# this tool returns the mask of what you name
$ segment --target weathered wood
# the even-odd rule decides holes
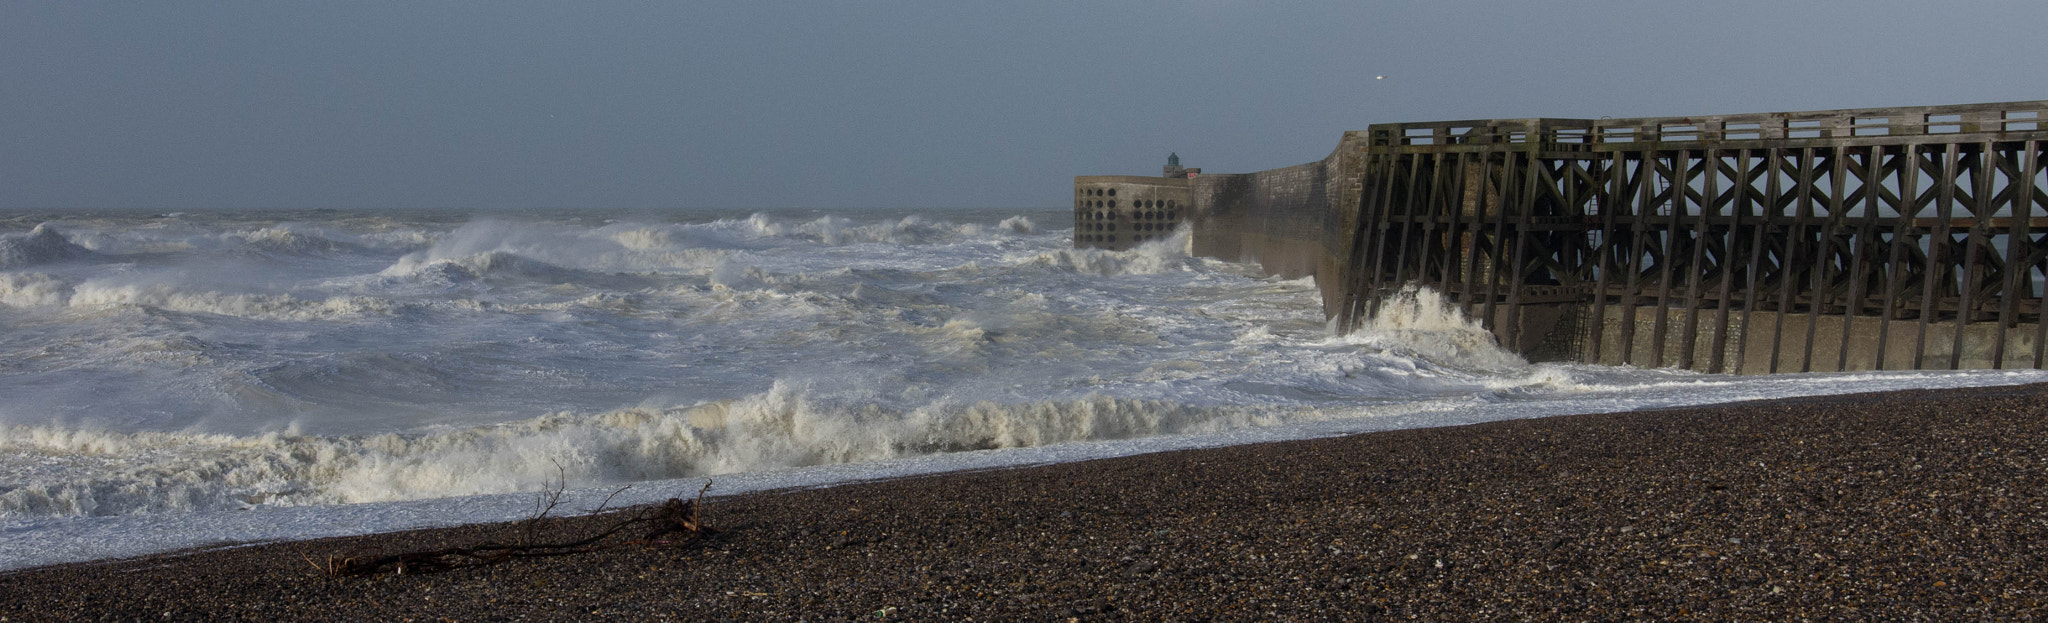
[[[1722,263],[1720,267],[1720,285],[1717,298],[1715,332],[1712,344],[1713,358],[1708,373],[1722,373],[1726,368],[1726,352],[1734,275],[1735,258],[1740,251],[1741,218],[1744,212],[1745,185],[1746,171],[1741,171],[1738,164],[1735,186],[1729,189],[1729,198],[1727,202],[1728,218],[1723,244]],[[1718,196],[1716,183],[1722,176],[1717,173],[1707,179],[1709,194]],[[1717,150],[1709,150],[1710,156],[1717,169],[1722,165],[1722,157]]]
[[[1408,161],[1405,184],[1398,195],[1401,208],[1400,231],[1395,236],[1397,241],[1394,272],[1391,283],[1395,288],[1405,287],[1410,281],[1406,271],[1410,255],[1409,251],[1410,243],[1417,237],[1415,229],[1418,213],[1428,208],[1426,202],[1417,200],[1416,182],[1422,168],[1423,158],[1419,157]],[[1441,154],[1430,154],[1440,159]]]
[[[1437,291],[1450,294],[1453,279],[1466,280],[1459,273],[1458,268],[1464,255],[1470,253],[1470,245],[1463,241],[1469,240],[1464,221],[1465,211],[1463,207],[1464,181],[1470,157],[1466,154],[1454,154],[1455,164],[1453,168],[1455,172],[1440,191],[1445,198],[1445,210],[1449,219],[1449,224],[1444,233],[1444,248],[1441,264],[1441,273]]]
[[[1788,308],[1793,302],[1793,286],[1796,282],[1793,266],[1796,262],[1797,241],[1803,234],[1804,218],[1794,218],[1788,224],[1791,228],[1791,232],[1780,246],[1778,266],[1779,293],[1776,302],[1776,321],[1773,328],[1771,357],[1769,369],[1772,374],[1780,371],[1783,337],[1783,329],[1790,312]],[[1772,169],[1767,188],[1767,204],[1774,220],[1783,216],[1784,197],[1781,181],[1783,173],[1781,169],[1786,150],[1782,149],[1769,150],[1772,161]],[[1804,175],[1807,161],[1803,160],[1797,166],[1799,173],[1795,180],[1794,196],[1805,190]]]
[[[1926,255],[1926,271],[1922,278],[1923,294],[1921,313],[1917,331],[1914,369],[1922,369],[1928,330],[1939,310],[1936,306],[1937,299],[1945,294],[1952,235],[1949,228],[1949,219],[1952,213],[1954,196],[1954,184],[1957,172],[1959,151],[1956,144],[1947,144],[1942,147],[1936,205],[1940,221],[1934,233],[1930,238]]]
[[[1496,310],[1502,270],[1508,225],[1513,216],[1511,212],[1514,204],[1509,194],[1516,165],[1515,151],[1507,151],[1500,168],[1501,179],[1492,195],[1496,198],[1495,232],[1492,241],[1487,284],[1482,317],[1482,325],[1489,330],[1496,329]]]
[[[1371,239],[1371,259],[1366,268],[1370,281],[1367,291],[1369,304],[1362,320],[1369,320],[1376,316],[1386,289],[1382,280],[1382,269],[1387,245],[1385,223],[1393,211],[1393,180],[1397,178],[1396,164],[1401,160],[1390,154],[1379,159],[1379,175],[1375,182],[1379,191],[1375,209],[1375,219],[1363,226],[1369,231],[1376,233]]]
[[[1357,184],[1359,205],[1350,272],[1346,327],[1377,311],[1378,300],[1410,283],[1435,287],[1518,349],[1540,342],[1528,331],[1533,305],[1582,304],[1569,326],[1586,332],[1570,354],[1581,360],[1749,373],[1788,370],[1811,370],[1896,367],[1894,352],[1911,332],[1913,366],[1926,366],[1936,342],[1926,331],[1946,320],[1947,342],[1989,338],[1995,342],[1948,349],[1948,366],[2004,366],[2012,327],[2026,326],[2041,335],[2048,292],[2034,293],[2033,274],[2048,274],[2048,260],[2035,236],[2048,228],[2048,195],[2038,177],[2041,141],[2048,138],[2048,101],[2003,104],[1620,120],[1519,119],[1374,126],[1362,171],[1375,178]],[[2048,365],[2047,339],[2035,338],[2034,367]],[[1824,317],[1840,315],[1825,346],[1818,340]],[[1779,320],[1756,336],[1752,323],[1760,312]],[[1638,330],[1650,330],[1646,353],[1636,347]],[[1894,320],[1916,320],[1910,331],[1894,331]],[[1748,355],[1769,340],[1769,358]],[[1714,352],[1703,361],[1698,352],[1710,338]],[[1972,323],[1996,321],[1998,328],[1967,329]],[[1867,340],[1875,314],[1875,353]]]
[[[2002,277],[2004,278],[1993,347],[1993,369],[2005,369],[2007,329],[2017,323],[2017,304],[2024,290],[2018,276],[2028,272],[2020,258],[2019,251],[2026,236],[2019,224],[2030,220],[2027,213],[2030,207],[2024,202],[2026,195],[2018,192],[2011,192],[2006,204],[2014,218],[2009,219],[2012,224],[2006,233],[2006,247]],[[2005,172],[2016,171],[2020,152],[2014,151],[2014,158],[1998,157],[2002,166],[1991,169]],[[2008,179],[2008,191],[2015,191],[2024,187],[2016,175]],[[1991,205],[1986,211],[1993,212],[1997,206]]]
[[[1692,252],[1687,272],[1687,284],[1685,297],[1686,315],[1682,327],[1682,343],[1679,366],[1684,369],[1695,369],[1695,361],[1701,290],[1706,260],[1707,241],[1715,197],[1710,184],[1712,179],[1718,175],[1715,152],[1710,150],[1701,154],[1700,163],[1703,170],[1702,183],[1706,185],[1703,199],[1699,204],[1699,214],[1692,237]],[[1690,188],[1689,174],[1680,174],[1680,188]],[[1687,210],[1680,209],[1673,212],[1682,213]],[[1690,163],[1683,170],[1690,171]]]
[[[1646,219],[1634,219],[1631,223],[1630,249],[1626,288],[1623,295],[1622,308],[1623,315],[1620,334],[1621,348],[1621,361],[1624,365],[1633,364],[1635,321],[1637,310],[1636,300],[1640,290],[1641,262],[1644,251],[1644,239],[1648,224]],[[1650,179],[1653,174],[1653,156],[1646,151],[1636,162],[1634,181],[1635,194],[1639,197],[1637,207],[1650,205]]]
[[[1478,280],[1479,265],[1481,254],[1481,235],[1488,219],[1486,184],[1492,169],[1492,158],[1480,153],[1477,158],[1481,165],[1477,174],[1468,180],[1461,180],[1460,185],[1469,193],[1477,193],[1472,200],[1475,208],[1472,226],[1466,236],[1470,242],[1466,268],[1461,279],[1463,283],[1460,296],[1462,314],[1468,317],[1472,314],[1475,284]]]
[[[1610,191],[1603,197],[1594,197],[1600,208],[1600,241],[1595,250],[1597,262],[1589,347],[1581,359],[1587,363],[1601,363],[1601,355],[1604,351],[1605,320],[1609,296],[1607,291],[1613,266],[1613,257],[1616,241],[1614,235],[1616,215],[1628,208],[1618,198],[1624,196],[1624,161],[1618,157],[1607,161],[1607,180]]]
[[[1839,148],[1830,151],[1829,172],[1828,217],[1822,227],[1817,246],[1813,247],[1815,256],[1812,271],[1811,296],[1802,361],[1802,372],[1812,371],[1818,321],[1829,301],[1828,270],[1832,260],[1832,250],[1838,234],[1846,185],[1846,159]],[[1811,199],[1809,188],[1808,211],[1816,208]],[[1808,156],[1812,157],[1815,153],[1809,149]]]
[[[1663,171],[1661,178],[1665,187],[1660,194],[1669,217],[1659,230],[1662,241],[1662,252],[1657,264],[1658,273],[1657,311],[1653,322],[1650,363],[1654,367],[1665,367],[1665,348],[1669,315],[1672,274],[1676,253],[1677,238],[1682,230],[1679,226],[1680,210],[1680,163],[1683,151],[1672,152],[1671,166]],[[1653,198],[1652,203],[1645,206],[1645,215],[1653,214],[1657,200]]]
[[[1891,321],[1901,312],[1897,299],[1901,292],[1907,267],[1905,244],[1911,217],[1917,215],[1919,208],[1918,200],[1921,154],[1919,144],[1906,144],[1899,156],[1899,198],[1894,210],[1900,218],[1895,221],[1887,263],[1890,268],[1885,290],[1876,350],[1877,370],[1885,370]]]
[[[1980,243],[1983,233],[1988,226],[1988,219],[1993,209],[1991,191],[1991,173],[1995,152],[1991,143],[1987,141],[1981,144],[1970,167],[1973,190],[1968,202],[1968,207],[1976,218],[1965,238],[1963,280],[1959,293],[1958,312],[1955,321],[1949,368],[1960,369],[1966,325],[1976,316],[1976,291],[1980,282],[1978,258],[1983,247]]]
[[[2044,144],[2037,139],[2024,142],[2024,175],[2019,179],[2022,185],[2019,195],[2022,199],[2017,202],[2014,209],[2015,227],[2020,234],[2014,239],[2007,244],[2022,247],[2022,257],[2030,257],[2034,254],[2032,234],[2029,230],[2036,202],[2030,199],[2038,189],[2036,179],[2041,175]],[[2037,326],[2031,367],[2038,369],[2044,366],[2044,354],[2048,354],[2048,317],[2048,313],[2036,313]],[[2033,262],[2020,262],[2022,282],[2031,287],[2033,270],[2037,265]],[[2036,310],[2048,310],[2048,288],[2043,288],[2036,300]],[[2015,292],[2008,290],[2007,297],[2014,299],[2019,299]],[[2040,201],[2038,205],[2048,209],[2048,201]],[[2048,274],[2048,265],[2044,265],[2044,274]]]
[[[1753,226],[1750,258],[1746,265],[1747,281],[1744,291],[1744,316],[1742,322],[1743,339],[1738,344],[1736,373],[1741,373],[1747,360],[1747,347],[1753,340],[1749,339],[1752,321],[1761,310],[1756,303],[1757,296],[1760,292],[1763,250],[1767,231],[1772,221],[1770,210],[1760,210],[1757,221]],[[1748,162],[1754,150],[1744,149],[1742,158],[1743,164],[1740,168],[1742,179],[1742,190],[1746,197],[1754,191],[1754,177],[1757,167],[1775,170],[1762,162],[1752,166]]]
[[[1850,370],[1849,356],[1855,323],[1865,312],[1867,304],[1867,273],[1869,248],[1876,231],[1876,217],[1878,213],[1880,182],[1884,168],[1883,160],[1884,146],[1872,146],[1861,151],[1863,156],[1859,179],[1864,215],[1855,232],[1851,244],[1850,289],[1845,306],[1836,370]],[[1880,361],[1873,362],[1873,369],[1881,368],[1881,354]]]
[[[1515,230],[1510,266],[1513,278],[1508,297],[1508,326],[1502,335],[1509,344],[1518,346],[1523,324],[1523,285],[1526,281],[1526,273],[1523,261],[1525,246],[1529,236],[1526,230],[1535,202],[1536,183],[1539,178],[1538,170],[1541,166],[1541,160],[1531,155],[1528,159],[1523,191],[1518,192],[1514,204],[1520,220]]]

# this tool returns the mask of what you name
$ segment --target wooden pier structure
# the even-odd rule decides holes
[[[1327,164],[1325,252],[1332,256],[1316,272],[1339,329],[1356,328],[1402,287],[1431,287],[1492,330],[1502,343],[1533,358],[1741,373],[1891,369],[2042,368],[2048,359],[2042,283],[2048,278],[2048,180],[2042,176],[2048,101],[1690,117],[1610,119],[1521,119],[1382,124],[1349,135]],[[1196,192],[1197,219],[1225,211],[1205,205]]]
[[[1747,374],[1812,371],[2045,367],[2048,359],[2043,293],[2048,277],[2048,182],[2042,163],[2048,101],[1943,106],[1628,119],[1517,119],[1381,124],[1348,133],[1324,160],[1249,174],[1200,173],[1170,157],[1163,176],[1083,176],[1075,178],[1075,246],[1118,250],[1165,241],[1185,225],[1191,254],[1257,263],[1277,276],[1314,276],[1335,329],[1361,330],[1384,302],[1410,288],[1429,288],[1492,331],[1501,344],[1529,358]]]

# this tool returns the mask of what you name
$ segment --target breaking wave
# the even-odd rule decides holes
[[[1146,242],[1128,250],[1116,251],[1092,248],[1063,248],[1041,254],[1032,259],[1031,264],[1099,276],[1154,274],[1193,270],[1204,262],[1189,255],[1188,248],[1190,233],[1183,227],[1172,234],[1157,240]]]
[[[564,474],[572,486],[628,482],[876,460],[913,455],[1239,429],[1319,415],[1315,410],[1272,406],[1198,406],[1162,401],[1095,396],[1017,404],[939,402],[908,409],[814,397],[797,385],[778,382],[770,391],[735,400],[662,408],[632,408],[591,415],[560,413],[523,421],[412,434],[326,437],[279,433],[242,436],[171,432],[114,432],[38,426],[0,427],[0,458],[0,465],[27,476],[0,486],[0,518],[106,515],[398,500],[533,490]],[[37,467],[60,462],[69,469]]]
[[[368,250],[362,246],[334,240],[320,235],[302,232],[283,226],[273,226],[235,235],[250,249],[262,252],[289,255],[323,255],[344,252],[362,252]]]
[[[765,237],[803,238],[834,246],[864,243],[884,243],[902,245],[920,245],[953,242],[968,238],[984,237],[993,234],[1035,234],[1037,227],[1030,219],[1020,216],[1008,218],[993,227],[969,223],[956,223],[913,215],[896,220],[867,223],[859,223],[846,217],[829,216],[807,221],[791,221],[764,214],[754,214],[747,221],[754,234]]]
[[[171,284],[119,284],[97,281],[73,284],[63,279],[40,273],[0,273],[0,305],[24,308],[102,309],[116,307],[146,307],[177,312],[272,320],[307,320],[389,314],[400,306],[386,299],[368,296],[333,296],[312,301],[287,294],[226,293],[215,291],[190,291]]]
[[[50,225],[46,223],[38,225],[26,234],[12,234],[0,235],[0,269],[22,268],[84,257],[92,253],[86,249],[72,242]]]
[[[1382,349],[1404,356],[1467,370],[1491,372],[1510,372],[1531,367],[1525,359],[1499,345],[1494,335],[1478,321],[1464,316],[1458,308],[1434,289],[1410,285],[1381,301],[1377,312],[1353,331],[1338,339],[1345,343]]]

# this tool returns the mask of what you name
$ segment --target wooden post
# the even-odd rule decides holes
[[[1759,312],[1760,289],[1763,270],[1762,259],[1766,233],[1772,221],[1769,204],[1774,201],[1775,194],[1767,192],[1765,202],[1745,201],[1742,207],[1746,212],[1752,204],[1757,206],[1757,218],[1752,227],[1752,241],[1749,260],[1745,268],[1747,276],[1744,298],[1745,313],[1742,322],[1742,339],[1738,341],[1735,373],[1740,374],[1746,362],[1747,346],[1753,341],[1749,330],[1753,319]],[[1740,160],[1741,188],[1744,196],[1749,197],[1754,191],[1753,178],[1756,170],[1749,163],[1752,152],[1757,150],[1744,149]],[[1776,171],[1776,164],[1760,165],[1770,171]],[[1770,150],[1763,150],[1768,158],[1774,158],[1769,155]]]
[[[1937,219],[1929,243],[1926,259],[1927,271],[1922,275],[1923,291],[1921,312],[1916,340],[1914,369],[1922,369],[1928,329],[1939,309],[1939,303],[1945,295],[1949,258],[1948,250],[1952,243],[1949,221],[1953,206],[1954,185],[1958,163],[1958,144],[1943,145],[1943,159],[1937,184]]]
[[[1880,317],[1875,370],[1886,370],[1888,340],[1892,319],[1903,312],[1897,300],[1910,267],[1905,250],[1905,243],[1915,230],[1911,224],[1919,212],[1919,196],[1918,183],[1921,173],[1920,161],[1922,157],[1919,144],[1908,143],[1896,158],[1898,163],[1894,168],[1898,176],[1899,196],[1895,208],[1896,218],[1887,261],[1889,273],[1883,298],[1883,311]]]
[[[1832,261],[1832,252],[1843,214],[1845,202],[1847,161],[1841,146],[1831,149],[1830,166],[1829,213],[1826,223],[1819,237],[1814,265],[1805,348],[1806,355],[1803,359],[1802,371],[1811,371],[1819,317],[1828,301],[1828,268]]]
[[[1396,178],[1401,155],[1396,153],[1388,153],[1381,159],[1380,199],[1368,234],[1373,240],[1371,260],[1365,268],[1370,283],[1365,295],[1368,302],[1367,312],[1361,322],[1368,320],[1376,316],[1384,289],[1382,281],[1384,261],[1387,243],[1386,238],[1392,233],[1391,216],[1393,209],[1393,182]]]
[[[2035,211],[2036,181],[2042,170],[2041,159],[2044,154],[2042,141],[2032,140],[2025,143],[2024,167],[2021,179],[2021,190],[2013,212],[2019,229],[2019,239],[2008,243],[2017,246],[2023,246],[2022,257],[2031,258],[2034,251],[2033,239],[2029,227]],[[2044,366],[2044,355],[2048,349],[2048,288],[2044,288],[2036,300],[2036,335],[2031,366],[2038,369]],[[2029,261],[2019,267],[2022,282],[2028,290],[2032,289],[2032,274],[2036,263]],[[2048,208],[2048,202],[2041,202],[2043,208]]]
[[[1464,222],[1464,193],[1467,165],[1470,159],[1468,154],[1459,153],[1455,155],[1455,172],[1448,186],[1439,191],[1447,200],[1446,213],[1448,223],[1444,237],[1446,246],[1441,264],[1442,274],[1438,289],[1445,297],[1453,296],[1452,288],[1453,280],[1465,281],[1467,277],[1458,270],[1462,258],[1460,254],[1469,254],[1470,245],[1464,242],[1470,238]]]
[[[1970,201],[1963,207],[1975,216],[1970,221],[1970,231],[1962,235],[1962,285],[1956,289],[1956,333],[1948,350],[1948,369],[1962,369],[1962,336],[1972,317],[1976,315],[1976,254],[1986,228],[1991,224],[1991,143],[1986,140],[1974,158],[1964,158],[1961,163],[1970,168]]]
[[[1718,294],[1715,333],[1712,344],[1713,358],[1708,371],[1712,373],[1720,373],[1727,369],[1726,355],[1732,288],[1737,259],[1741,249],[1740,240],[1741,216],[1746,209],[1747,189],[1747,173],[1738,166],[1732,173],[1728,199],[1725,203],[1728,217],[1720,262],[1720,286]],[[1718,154],[1713,157],[1716,174],[1708,179],[1708,196],[1719,196],[1716,184],[1721,177],[1722,157],[1716,152],[1709,152]]]
[[[1971,170],[1972,191],[1968,208],[1976,216],[1965,238],[1962,277],[1949,365],[1950,369],[1960,369],[1966,326],[1973,319],[1978,302],[1975,295],[1980,282],[1978,259],[1985,230],[1989,227],[1990,214],[1995,208],[1992,204],[1991,181],[1995,152],[1992,144],[1987,140],[1980,147]]]
[[[1460,182],[1478,195],[1474,199],[1474,213],[1469,238],[1471,242],[1467,256],[1467,266],[1462,280],[1461,311],[1468,319],[1471,315],[1474,307],[1474,290],[1480,278],[1478,274],[1484,230],[1489,212],[1487,187],[1492,171],[1492,158],[1485,152],[1476,155],[1480,163],[1478,175],[1471,179],[1470,183]]]
[[[1804,215],[1795,213],[1795,217],[1788,221],[1789,229],[1781,245],[1778,266],[1780,289],[1776,307],[1776,322],[1773,333],[1770,372],[1775,373],[1779,371],[1784,324],[1789,315],[1788,306],[1792,305],[1792,287],[1796,280],[1793,273],[1798,242],[1794,233],[1804,234],[1800,218]],[[1770,149],[1773,154],[1773,169],[1768,184],[1769,208],[1774,219],[1781,218],[1783,206],[1782,201],[1781,169],[1785,148]],[[1804,172],[1809,165],[1803,159],[1798,166],[1800,173],[1794,184],[1803,188]]]
[[[1653,325],[1651,351],[1652,366],[1661,367],[1666,365],[1664,356],[1667,336],[1667,327],[1670,314],[1669,301],[1673,276],[1673,267],[1677,254],[1677,239],[1681,234],[1680,215],[1682,211],[1681,190],[1684,179],[1682,163],[1685,157],[1683,149],[1672,152],[1670,169],[1665,174],[1667,202],[1670,214],[1662,233],[1662,257],[1658,264],[1659,273],[1656,317]]]
[[[1652,152],[1641,150],[1634,176],[1635,195],[1639,198],[1631,208],[1631,236],[1627,278],[1622,305],[1623,318],[1619,337],[1623,351],[1621,361],[1624,365],[1633,364],[1633,351],[1637,309],[1637,297],[1640,291],[1641,262],[1644,251],[1644,234],[1649,218],[1650,192],[1650,179],[1653,174]]]
[[[1685,369],[1696,369],[1695,360],[1702,282],[1705,276],[1706,251],[1709,228],[1715,200],[1713,179],[1719,174],[1717,152],[1711,149],[1702,153],[1700,159],[1703,189],[1695,224],[1685,300],[1687,310],[1681,333],[1683,337],[1680,366]],[[1690,191],[1689,174],[1681,173],[1681,184],[1676,187],[1682,191]],[[1689,192],[1681,192],[1678,196],[1686,196]],[[1678,204],[1686,206],[1690,202]]]
[[[1410,255],[1409,248],[1411,240],[1416,238],[1416,227],[1420,212],[1428,208],[1423,200],[1427,194],[1417,192],[1416,183],[1426,157],[1433,154],[1416,154],[1409,156],[1406,183],[1398,200],[1403,209],[1399,218],[1400,230],[1392,282],[1392,286],[1397,289],[1407,286],[1410,281],[1406,271]]]
[[[1855,321],[1867,307],[1867,259],[1879,211],[1879,194],[1882,188],[1884,145],[1875,145],[1864,149],[1859,190],[1862,194],[1864,214],[1851,243],[1850,291],[1845,306],[1837,365],[1837,371],[1850,370],[1849,355]]]
[[[1532,141],[1532,151],[1527,155],[1528,162],[1522,190],[1515,199],[1514,210],[1518,215],[1510,266],[1511,276],[1507,315],[1508,323],[1503,336],[1513,349],[1519,351],[1522,323],[1522,311],[1523,295],[1527,287],[1527,273],[1523,264],[1524,253],[1530,227],[1533,221],[1537,183],[1541,161]]]
[[[2020,258],[2019,250],[2027,232],[2024,222],[2031,220],[2029,196],[2022,191],[2027,187],[2016,174],[2021,167],[2020,153],[2016,150],[2010,158],[2000,155],[1999,160],[2005,166],[1997,167],[2008,175],[2008,212],[2010,216],[2005,234],[2004,282],[2001,287],[2000,305],[1992,357],[1992,369],[2004,369],[2008,328],[2017,324],[2017,304],[2028,288],[2023,286],[2019,276],[2029,272]],[[1989,205],[1986,211],[1995,210],[1996,205]]]
[[[1587,363],[1602,363],[1605,316],[1615,240],[1615,215],[1620,208],[1625,172],[1625,159],[1617,152],[1609,154],[1604,168],[1608,190],[1596,196],[1600,211],[1600,241],[1595,250],[1597,261],[1593,298],[1592,329],[1589,338],[1588,352],[1581,360]]]
[[[1496,195],[1498,199],[1496,207],[1494,245],[1485,296],[1482,325],[1490,331],[1496,328],[1495,315],[1498,291],[1501,280],[1502,263],[1505,258],[1509,222],[1515,203],[1510,195],[1513,175],[1517,168],[1517,154],[1512,151],[1505,151],[1501,168],[1501,178]]]

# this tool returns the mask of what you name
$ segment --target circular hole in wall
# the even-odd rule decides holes
[[[1116,196],[1116,192],[1115,189],[1109,189],[1107,192],[1108,196],[1112,197]]]
[[[1116,200],[1108,200],[1107,204],[1109,208],[1116,208]]]

